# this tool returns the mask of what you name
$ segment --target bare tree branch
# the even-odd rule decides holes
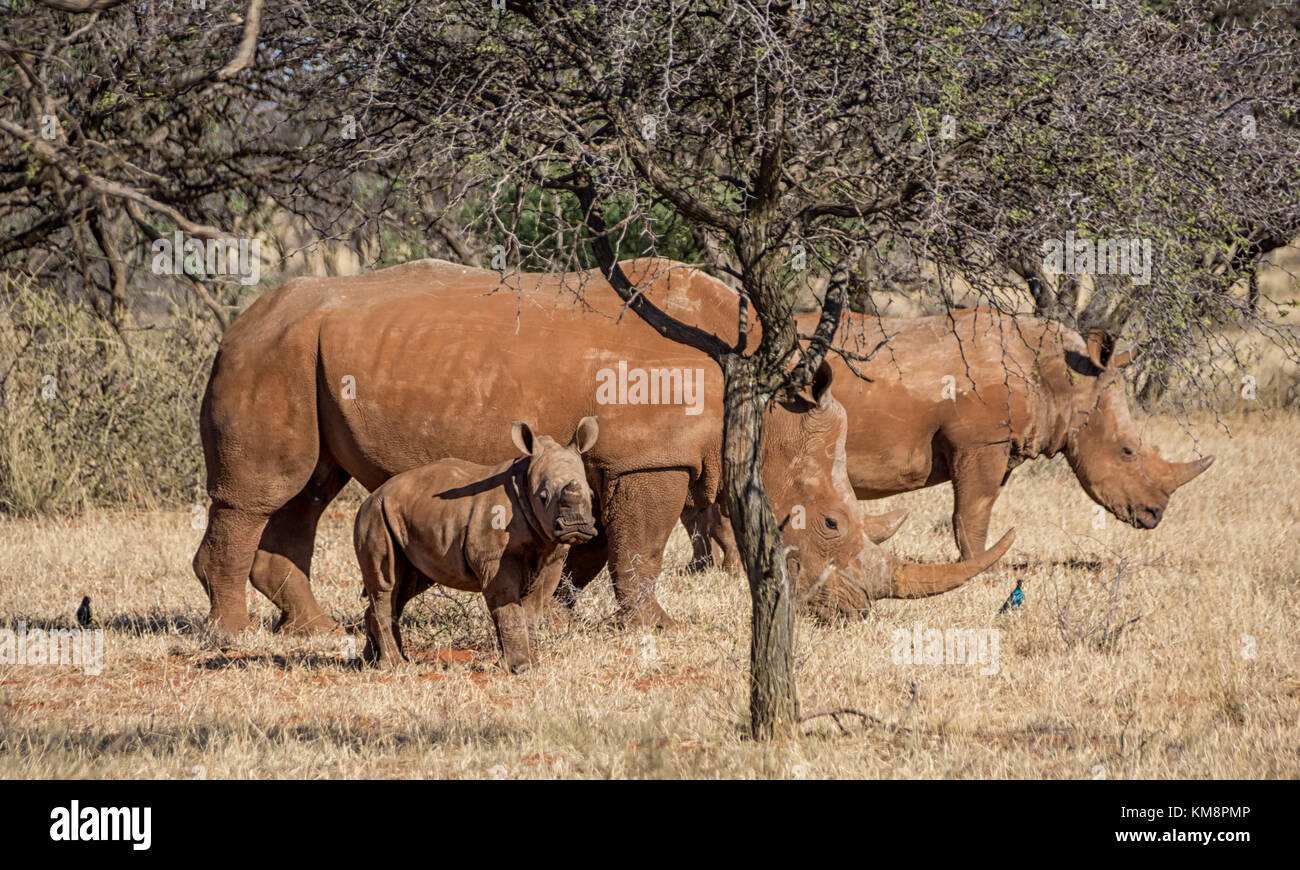
[[[260,31],[263,0],[251,0],[245,15],[243,36],[237,52],[225,66],[216,73],[215,78],[219,81],[225,81],[247,67],[255,56],[258,38]]]

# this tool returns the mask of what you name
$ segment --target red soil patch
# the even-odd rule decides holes
[[[410,653],[411,660],[416,663],[449,665],[454,664],[470,664],[476,661],[480,656],[481,650],[473,647],[461,649],[449,647],[440,647],[440,648],[420,650]]]
[[[2,705],[4,709],[18,714],[38,712],[44,710],[55,710],[69,707],[69,702],[61,700],[41,701],[31,701],[15,700]]]
[[[544,764],[551,765],[561,760],[557,757],[542,753],[535,753],[525,757],[521,760],[523,764],[538,765]]]

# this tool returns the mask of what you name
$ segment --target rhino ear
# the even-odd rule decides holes
[[[781,403],[789,410],[798,413],[803,413],[822,406],[831,398],[830,388],[833,378],[833,374],[829,363],[824,359],[815,372],[810,383],[796,393],[790,401]]]
[[[834,378],[833,370],[829,362],[823,359],[816,372],[811,386],[813,399],[819,404],[830,397],[831,384]]]
[[[1114,335],[1102,328],[1093,328],[1088,331],[1086,340],[1088,356],[1096,367],[1104,370],[1110,362],[1116,343]]]
[[[1110,363],[1113,368],[1117,369],[1121,369],[1140,358],[1142,352],[1141,348],[1136,347],[1115,355],[1111,358]]]
[[[829,362],[823,359],[813,376],[812,380],[804,390],[800,392],[800,396],[818,407],[831,396],[831,386],[834,376]]]
[[[531,429],[528,424],[520,421],[514,421],[511,425],[511,434],[513,442],[522,453],[528,455],[532,455],[535,447],[535,439]]]
[[[595,445],[599,432],[597,417],[587,416],[580,421],[569,446],[580,454],[588,452]]]

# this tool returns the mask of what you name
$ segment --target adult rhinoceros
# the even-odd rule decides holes
[[[1064,454],[1088,496],[1122,520],[1144,530],[1156,528],[1174,491],[1210,466],[1213,456],[1186,463],[1169,463],[1141,439],[1131,416],[1121,369],[1138,357],[1138,350],[1115,353],[1115,338],[1100,328],[1089,331],[1086,338],[1059,324],[1034,317],[1001,315],[988,309],[968,309],[931,317],[894,320],[846,313],[836,343],[862,355],[888,340],[872,360],[852,365],[871,381],[857,379],[840,356],[831,358],[837,378],[836,396],[846,409],[850,428],[846,444],[849,479],[859,499],[876,499],[951,481],[954,487],[953,530],[963,559],[983,552],[993,505],[1012,470],[1027,459]],[[692,514],[697,559],[708,555],[697,541],[710,535],[724,540],[730,529],[718,527],[718,514]],[[817,318],[800,317],[800,331],[811,332]]]
[[[283,610],[280,629],[313,630],[332,626],[310,591],[309,576],[317,520],[350,477],[372,490],[396,473],[448,456],[488,465],[512,456],[512,444],[500,435],[516,419],[567,439],[584,416],[599,415],[601,438],[586,458],[604,535],[569,554],[573,572],[583,583],[608,560],[623,621],[648,626],[672,624],[653,596],[666,541],[686,501],[711,505],[719,494],[722,438],[721,373],[705,354],[664,338],[628,311],[599,273],[507,275],[426,259],[353,278],[297,279],[260,297],[227,331],[216,358],[200,416],[212,509],[193,567],[209,595],[213,628],[235,631],[247,625],[246,581]],[[818,586],[820,607],[863,609],[871,598],[931,596],[955,588],[999,558],[1012,542],[1010,533],[988,553],[955,565],[916,565],[893,559],[869,541],[844,467],[845,411],[831,393],[832,369],[824,364],[804,397],[770,408],[765,426],[764,479],[777,518],[788,518],[799,505],[806,523],[785,523],[786,544],[797,548],[797,589]],[[659,307],[734,344],[738,334],[738,297],[722,283],[692,268],[661,260],[637,260],[622,267]],[[658,387],[645,394],[647,377]]]

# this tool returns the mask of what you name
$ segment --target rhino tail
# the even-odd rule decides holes
[[[398,555],[387,510],[382,496],[372,496],[366,500],[358,511],[354,526],[354,545],[362,570],[364,580],[377,571],[382,577],[377,578],[395,594],[398,590]]]
[[[919,564],[904,561],[891,556],[889,560],[891,573],[889,598],[919,598],[942,594],[960,586],[995,563],[1010,549],[1015,537],[1015,529],[1011,528],[991,549],[965,560],[949,564]]]

